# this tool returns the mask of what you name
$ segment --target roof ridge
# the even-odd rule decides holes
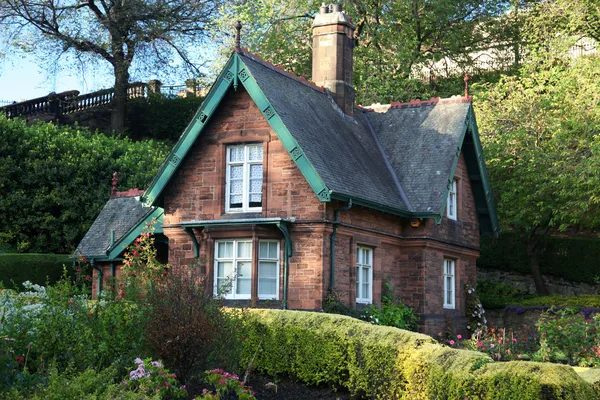
[[[122,191],[116,192],[114,196],[112,196],[112,198],[133,197],[142,196],[145,190],[136,188],[131,188],[126,191]]]
[[[386,111],[390,109],[394,109],[415,108],[435,105],[440,104],[472,103],[472,96],[463,96],[458,95],[447,98],[433,97],[428,100],[413,99],[408,102],[393,102],[389,104],[373,104],[367,107],[360,105],[357,106],[365,112],[374,112],[378,109],[386,108]]]
[[[237,53],[246,56],[256,62],[280,74],[298,82],[319,92],[325,93],[325,90],[323,86],[318,86],[313,82],[308,80],[304,77],[296,75],[295,73],[284,70],[282,66],[274,64],[268,61],[264,60],[257,55],[251,52],[247,49],[243,47],[235,51]]]

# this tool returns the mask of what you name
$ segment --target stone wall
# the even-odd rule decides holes
[[[508,285],[513,287],[525,294],[536,294],[535,285],[531,275],[513,272],[481,268],[477,267],[477,281],[488,281]],[[551,294],[557,294],[565,296],[589,294],[597,294],[597,286],[592,283],[576,282],[570,281],[563,278],[547,275],[542,275],[546,286]]]

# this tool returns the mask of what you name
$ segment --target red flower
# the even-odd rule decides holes
[[[87,280],[85,281],[90,281],[91,280],[91,276],[87,275],[86,275],[85,279]]]
[[[68,305],[72,305],[73,304],[72,301],[68,301]]]
[[[24,363],[25,361],[25,359],[21,356],[17,356],[16,358],[15,356],[15,361],[16,361],[20,363]]]
[[[241,340],[244,341],[246,340],[246,337],[242,337]]]
[[[84,257],[81,257],[81,261],[80,259],[81,262],[85,262],[88,260]]]

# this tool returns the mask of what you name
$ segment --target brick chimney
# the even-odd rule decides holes
[[[354,43],[353,36],[355,28],[351,21],[350,17],[343,12],[341,5],[327,5],[323,4],[313,22],[313,44],[312,77],[313,82],[330,90],[338,106],[348,115],[353,115],[354,100],[355,94],[352,82],[353,58],[353,49]]]

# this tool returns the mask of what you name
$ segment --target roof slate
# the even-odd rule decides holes
[[[369,109],[356,108],[354,118],[345,116],[329,95],[325,92],[307,84],[252,56],[241,53],[241,57],[269,101],[327,186],[335,193],[387,206],[401,211],[439,214],[444,204],[447,185],[462,137],[471,105],[468,99],[461,98],[446,100],[435,99],[426,102],[396,103],[386,107],[386,112],[373,112]],[[406,202],[402,196],[402,191],[406,196]]]
[[[109,200],[104,207],[76,249],[75,255],[82,255],[88,258],[101,256],[105,256],[111,244],[111,231],[115,230],[115,243],[117,242],[145,217],[154,210],[154,207],[143,207],[138,197],[116,197]]]
[[[330,96],[323,91],[299,81],[252,57],[240,54],[241,58],[252,74],[265,95],[322,179],[333,192],[381,204],[401,210],[408,210],[408,205],[404,203],[395,184],[393,175],[386,165],[382,154],[377,146],[365,121],[361,118],[356,119],[345,116]]]

